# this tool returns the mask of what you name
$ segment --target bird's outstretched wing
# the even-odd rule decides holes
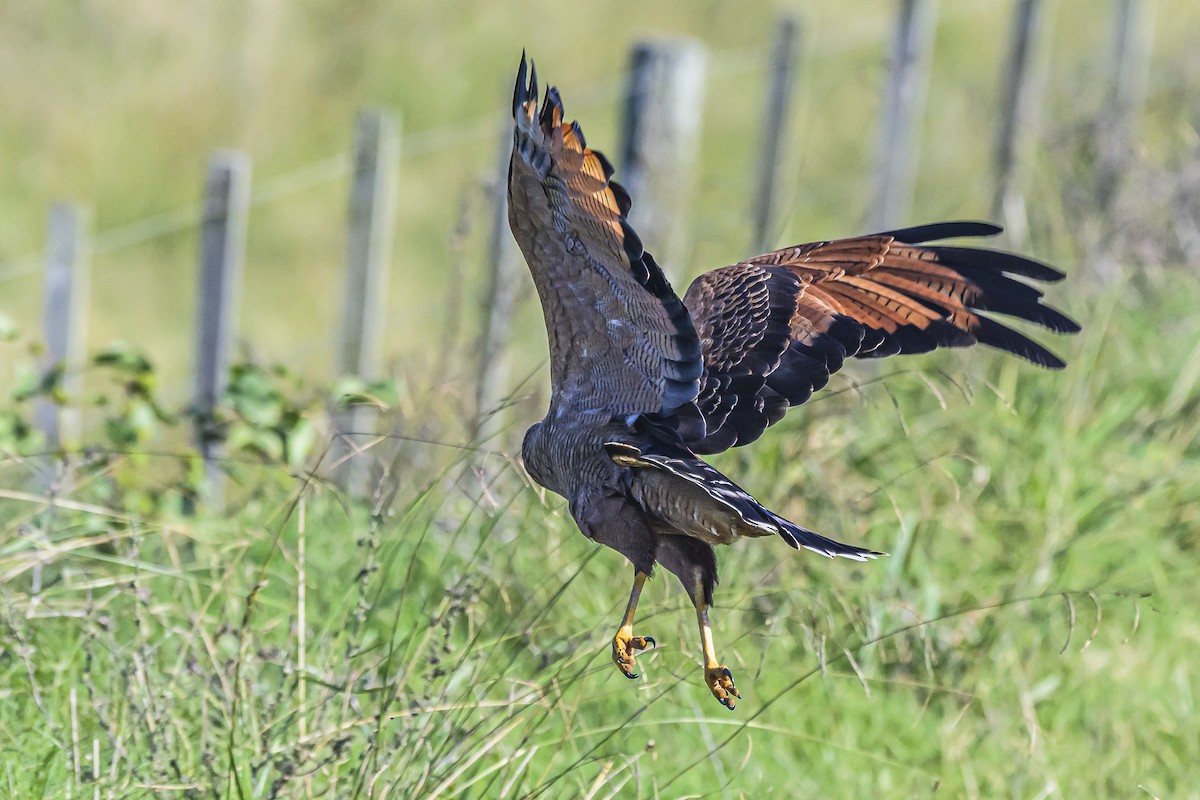
[[[687,442],[697,453],[713,453],[754,441],[792,406],[805,402],[849,356],[878,357],[983,343],[1016,355],[1048,368],[1062,368],[1065,362],[1037,343],[980,312],[994,312],[1025,320],[1057,332],[1077,332],[1078,324],[1041,302],[1042,292],[1016,277],[1057,282],[1064,274],[1046,265],[1006,252],[955,246],[918,244],[951,237],[992,235],[1001,231],[997,226],[975,222],[948,222],[859,237],[786,248],[703,274],[691,284],[684,299],[700,336],[705,367],[696,404],[705,423],[703,437]]]
[[[511,229],[526,258],[542,302],[550,347],[553,410],[601,410],[615,415],[658,414],[669,416],[692,404],[703,369],[699,339],[686,309],[626,219],[631,201],[622,187],[611,180],[613,169],[601,153],[588,149],[578,123],[564,123],[562,103],[556,88],[549,88],[539,111],[536,70],[527,70],[523,54],[513,98],[514,142],[508,178],[509,217]]]

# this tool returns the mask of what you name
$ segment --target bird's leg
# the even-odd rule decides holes
[[[692,599],[696,609],[703,651],[705,683],[718,701],[732,711],[740,694],[736,687],[729,668],[717,661],[711,628],[708,616],[708,606],[701,581],[698,577],[692,590]]]
[[[633,679],[638,677],[638,673],[634,672],[636,652],[657,646],[655,640],[650,637],[633,637],[633,625],[637,604],[644,584],[648,577],[647,572],[635,571],[634,583],[622,622],[612,641],[612,659],[626,677]]]

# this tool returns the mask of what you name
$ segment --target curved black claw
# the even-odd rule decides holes
[[[648,643],[651,650],[656,649],[657,645],[656,640],[652,637],[643,637],[646,643]]]

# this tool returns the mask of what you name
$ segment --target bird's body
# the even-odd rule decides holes
[[[538,108],[536,73],[528,80],[523,57],[514,97],[514,145],[508,180],[510,226],[530,268],[543,307],[550,349],[552,397],[546,417],[527,432],[521,454],[532,479],[565,498],[583,534],[624,554],[635,568],[634,586],[624,620],[613,640],[613,661],[632,678],[635,653],[654,641],[632,635],[633,617],[642,586],[658,564],[679,577],[696,606],[703,644],[706,685],[730,709],[739,695],[728,669],[717,662],[707,612],[718,576],[714,547],[745,537],[781,536],[791,547],[860,560],[881,554],[820,536],[770,511],[698,456],[749,443],[826,383],[847,357],[875,357],[983,342],[1052,368],[1064,364],[1038,344],[979,312],[1000,312],[1066,333],[1079,327],[1040,301],[1041,292],[1012,276],[1058,281],[1062,274],[1040,263],[999,251],[921,244],[927,241],[998,232],[986,223],[954,222],[792,247],[702,274],[681,299],[625,219],[631,203],[603,156],[587,147],[578,124],[563,122],[561,100],[553,87]]]

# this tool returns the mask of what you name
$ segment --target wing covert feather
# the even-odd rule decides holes
[[[967,247],[920,244],[931,239],[998,233],[1000,229],[985,222],[946,222],[861,237],[789,247],[704,274],[691,283],[684,300],[700,336],[705,368],[696,404],[706,424],[703,434],[687,442],[697,453],[712,453],[751,442],[793,406],[807,401],[813,392],[823,387],[849,356],[871,358],[982,343],[1022,357],[1046,368],[1062,368],[1065,362],[1039,344],[980,312],[1005,314],[1063,334],[1079,331],[1078,324],[1042,302],[1042,291],[1014,276],[1043,281],[1059,281],[1064,275],[1050,266],[1009,253]]]

